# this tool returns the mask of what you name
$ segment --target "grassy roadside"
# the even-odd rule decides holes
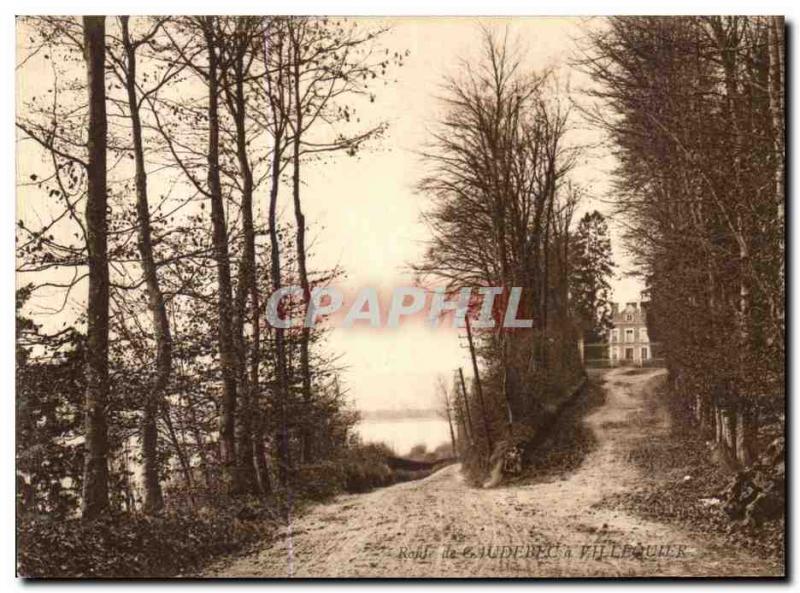
[[[588,454],[596,448],[597,441],[591,429],[586,426],[583,420],[589,414],[604,403],[605,399],[604,391],[597,380],[590,376],[585,389],[573,401],[566,405],[548,431],[547,435],[537,447],[526,453],[525,468],[521,474],[511,479],[508,483],[527,483],[546,482],[562,478],[567,474],[575,470],[581,465]]]

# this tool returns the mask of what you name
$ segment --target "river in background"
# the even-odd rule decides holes
[[[382,442],[388,445],[399,455],[406,455],[411,448],[419,444],[424,444],[427,451],[432,451],[442,444],[450,444],[451,440],[448,423],[443,419],[421,419],[383,420],[363,420],[356,427],[364,442]]]

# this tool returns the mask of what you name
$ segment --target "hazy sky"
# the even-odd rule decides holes
[[[533,69],[556,68],[560,79],[574,100],[581,101],[580,89],[590,83],[566,64],[575,51],[575,40],[584,34],[585,27],[598,25],[575,18],[544,18],[484,19],[450,18],[401,18],[388,21],[392,28],[382,41],[391,51],[409,52],[402,68],[391,69],[390,84],[376,88],[376,102],[363,110],[364,122],[387,121],[390,127],[381,141],[355,158],[339,157],[325,164],[305,167],[303,198],[314,253],[311,268],[338,265],[346,272],[345,288],[355,290],[363,286],[390,288],[411,283],[408,265],[420,260],[428,232],[420,217],[426,206],[426,198],[412,189],[425,168],[417,153],[427,138],[426,130],[441,111],[435,97],[444,75],[457,73],[460,59],[477,59],[480,39],[479,23],[501,30],[505,25],[526,51],[526,66]],[[333,329],[329,343],[346,367],[344,382],[357,407],[363,409],[416,407],[432,407],[436,374],[445,375],[449,385],[454,369],[460,366],[471,376],[468,354],[457,331],[450,329],[435,330],[407,324],[399,329]],[[607,211],[609,171],[614,161],[596,149],[582,158],[573,178],[587,187],[593,199],[584,203],[579,213],[592,208]],[[36,77],[30,67],[17,72],[18,100],[41,92],[50,83],[49,70]],[[48,206],[39,202],[44,192],[18,191],[18,218],[39,216]],[[637,300],[640,287],[634,280],[615,279],[615,300]],[[34,157],[31,146],[23,146],[18,155],[18,182],[28,179]],[[570,142],[582,143],[598,139],[577,116]],[[627,264],[614,226],[614,248],[619,272],[627,272]],[[284,216],[292,216],[286,192],[282,193]]]

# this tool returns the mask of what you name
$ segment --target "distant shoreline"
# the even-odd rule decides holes
[[[390,421],[413,420],[419,420],[423,419],[430,420],[441,420],[439,414],[433,409],[416,409],[394,410],[379,409],[377,410],[370,410],[360,411],[360,415],[361,421]]]

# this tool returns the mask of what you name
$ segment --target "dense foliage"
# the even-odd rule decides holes
[[[240,502],[225,508],[188,508],[172,510],[158,516],[137,515],[107,516],[88,522],[77,519],[57,520],[46,518],[23,518],[18,527],[18,570],[21,575],[57,578],[96,577],[130,578],[143,577],[149,578],[170,577],[202,568],[202,563],[214,557],[240,550],[245,546],[263,541],[271,536],[278,524],[256,504]]]
[[[582,64],[599,86],[593,94],[599,108],[588,111],[607,132],[618,163],[615,198],[629,225],[628,242],[649,285],[652,334],[662,344],[676,392],[694,412],[701,428],[711,434],[729,454],[745,465],[752,461],[754,442],[761,427],[781,421],[785,401],[784,134],[784,23],[780,17],[654,17],[614,18],[592,35]]]

